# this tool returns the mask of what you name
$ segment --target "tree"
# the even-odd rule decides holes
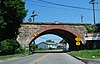
[[[7,24],[5,24],[2,16],[1,15],[1,11],[2,9],[1,4],[1,0],[0,1],[0,28],[5,28],[5,25]]]
[[[24,4],[26,3],[21,0],[0,0],[0,53],[3,52],[9,53],[8,52],[10,53],[19,47],[19,43],[17,42],[15,41],[17,40],[15,40],[18,34],[19,34],[18,29],[19,28],[21,23],[22,23],[25,16],[26,16],[27,10],[25,10]]]
[[[27,20],[30,22],[32,22],[32,19],[30,18]]]
[[[54,41],[50,40],[46,40],[46,42],[50,42],[54,43]]]
[[[0,20],[1,18],[0,23],[0,41],[10,38],[11,39],[15,39],[17,37],[18,33],[18,28],[19,28],[21,23],[22,23],[25,16],[26,16],[27,10],[25,10],[24,4],[26,3],[21,0],[1,0],[0,7],[1,5],[0,9],[1,13],[0,14]]]

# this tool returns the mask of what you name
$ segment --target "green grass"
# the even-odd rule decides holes
[[[46,50],[36,50],[33,52],[44,52]]]
[[[61,49],[37,49],[33,52],[44,52],[48,50],[63,50]]]
[[[14,54],[12,55],[2,55],[0,56],[0,60],[2,60],[15,57],[22,57],[28,55],[26,54]]]
[[[100,50],[83,50],[79,51],[73,51],[69,52],[69,54],[80,57],[84,58],[88,58],[95,59],[100,58]]]

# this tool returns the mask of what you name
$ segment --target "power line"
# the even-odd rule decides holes
[[[75,9],[73,10],[63,7],[58,7],[46,5],[37,4],[41,2],[37,1],[31,0],[26,0],[28,5],[30,5],[34,6],[32,5],[36,6],[48,8],[58,9],[62,10],[66,10],[67,9],[68,10],[75,11]],[[29,2],[29,3],[28,4],[28,2]]]
[[[57,8],[62,9],[66,9],[64,8],[57,7],[45,5],[35,4],[38,3],[39,3],[39,1],[29,0],[25,0],[31,3],[27,3],[30,5],[34,5],[42,7],[50,8],[54,8],[59,9]],[[31,4],[32,1],[34,4]]]
[[[39,1],[41,2],[48,3],[53,5],[56,5],[61,7],[66,7],[66,8],[81,9],[81,10],[94,10],[89,8],[82,8],[83,7],[69,6],[69,5],[63,5],[63,4],[53,3],[53,2],[44,1],[44,0],[38,0],[38,1],[34,1],[34,0],[27,0],[31,2],[39,3]],[[34,5],[36,5],[36,6],[40,6],[40,7],[55,8],[58,9],[58,7],[52,7],[52,6],[48,6],[46,5],[46,6],[45,5],[41,5],[40,4],[38,5],[38,4],[34,4]],[[96,11],[100,11],[100,9],[95,9]],[[31,4],[29,3],[29,5],[33,5],[33,4]],[[62,9],[62,8],[59,8],[59,9]],[[64,9],[64,8],[63,8]]]
[[[64,8],[55,7],[51,6],[47,6],[38,4],[34,4],[28,3],[29,5],[33,5],[41,7],[51,8],[62,9],[66,9]]]
[[[77,9],[88,10],[92,10],[94,9],[86,8],[79,7],[73,6],[65,5],[57,3],[55,3],[43,0],[37,0],[39,1],[50,4],[59,6],[63,7],[67,7]],[[95,9],[96,11],[100,11],[100,9]]]

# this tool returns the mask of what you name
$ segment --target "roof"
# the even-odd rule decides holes
[[[48,42],[42,42],[38,44],[38,45],[42,43],[49,45],[56,45],[56,43]]]

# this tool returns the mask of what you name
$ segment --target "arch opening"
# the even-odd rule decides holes
[[[69,45],[69,50],[77,50],[77,49],[83,49],[84,46],[83,46],[82,41],[80,46],[76,46],[76,41],[75,40],[76,37],[77,37],[77,35],[75,35],[75,33],[72,33],[72,32],[67,31],[66,29],[61,29],[61,28],[53,28],[53,29],[47,29],[47,30],[45,30],[39,33],[36,37],[32,39],[30,43],[39,37],[46,34],[53,34],[58,36],[64,39],[65,41],[68,42]],[[41,29],[42,30],[42,29]],[[79,35],[78,36],[79,36]]]
[[[32,44],[34,44],[34,42],[37,46],[37,50],[41,50],[45,52],[48,52],[49,49],[49,52],[64,52],[69,51],[69,46],[68,42],[67,42],[62,38],[56,35],[52,34],[46,34],[41,36],[40,36],[34,40],[32,40]]]
[[[46,34],[44,35],[43,35],[39,37],[34,40],[36,44],[40,44],[39,43],[44,41],[45,42],[49,40],[54,41],[56,43],[58,43],[64,39],[56,35],[52,34]]]

